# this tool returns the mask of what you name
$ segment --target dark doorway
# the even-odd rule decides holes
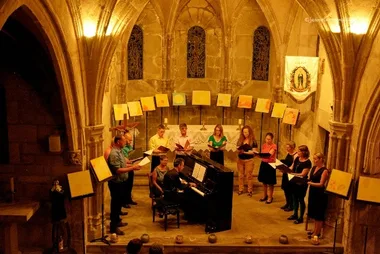
[[[8,164],[9,162],[9,152],[8,133],[7,115],[6,96],[6,92],[3,86],[0,83],[0,152],[0,164]]]

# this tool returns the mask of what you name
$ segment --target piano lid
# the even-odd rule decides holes
[[[190,156],[199,161],[204,163],[210,167],[212,167],[221,171],[226,172],[234,172],[232,169],[228,168],[223,165],[216,162],[210,159],[205,156],[204,156],[199,153],[194,151]]]

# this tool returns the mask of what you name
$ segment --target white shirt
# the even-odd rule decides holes
[[[190,145],[188,146],[193,147],[193,143],[191,138],[188,135],[184,136],[182,136],[182,135],[177,138],[176,143],[182,145],[180,146],[185,147],[187,141],[188,141]],[[183,151],[176,151],[177,154],[185,154],[185,152]]]

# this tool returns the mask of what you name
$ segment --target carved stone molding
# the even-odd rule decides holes
[[[331,169],[337,169],[345,171],[349,170],[348,169],[348,163],[349,149],[351,141],[351,137],[353,126],[353,124],[349,123],[345,123],[330,121],[330,128],[331,132],[330,133],[329,152],[327,162],[327,167]]]
[[[168,79],[164,80],[162,80],[161,91],[163,93],[172,93],[174,90],[174,80]]]
[[[86,138],[86,142],[87,144],[91,144],[101,142],[103,141],[103,135],[104,125],[96,125],[94,126],[86,126],[85,131]]]
[[[343,136],[347,137],[351,137],[352,130],[353,128],[353,124],[351,123],[344,123],[333,121],[329,120],[330,125],[331,134],[336,137],[338,138],[342,138]]]
[[[74,151],[69,151],[67,152],[67,156],[68,164],[77,166],[81,166],[82,164],[82,152],[81,150],[78,150]]]

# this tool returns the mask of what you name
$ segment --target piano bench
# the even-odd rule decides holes
[[[155,222],[155,218],[156,210],[163,213],[164,217],[165,232],[167,229],[167,216],[170,215],[177,215],[177,226],[179,229],[180,225],[180,205],[175,203],[170,202],[163,199],[157,199],[155,200],[156,204],[152,206],[153,214],[153,222]]]

